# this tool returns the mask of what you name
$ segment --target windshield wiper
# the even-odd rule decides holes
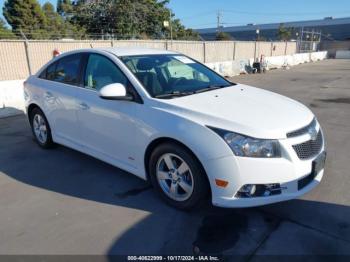
[[[155,96],[155,98],[163,98],[174,97],[178,97],[190,95],[194,94],[194,92],[186,92],[174,91],[170,93],[160,94]]]
[[[170,93],[160,94],[155,96],[155,98],[161,98],[178,97],[185,96],[195,94],[209,91],[213,90],[228,87],[232,85],[211,85],[209,86],[204,88],[196,91],[188,91],[184,92],[178,91],[174,91]]]
[[[195,91],[195,93],[200,93],[209,91],[218,89],[231,86],[232,85],[211,85],[207,87],[199,90]]]

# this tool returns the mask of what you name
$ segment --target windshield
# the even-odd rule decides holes
[[[175,55],[151,55],[129,56],[120,57],[121,59],[134,74],[144,86],[148,92],[152,97],[163,98],[172,98],[176,96],[182,96],[211,90],[224,87],[232,86],[233,84],[203,65],[183,55],[173,54]]]

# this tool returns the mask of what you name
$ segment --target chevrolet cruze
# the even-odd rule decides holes
[[[57,57],[24,82],[24,91],[27,113],[34,137],[41,147],[50,148],[56,143],[72,148],[114,165],[150,182],[165,201],[178,208],[189,209],[209,194],[214,205],[224,207],[245,207],[262,205],[286,200],[298,197],[314,188],[322,179],[326,154],[324,136],[320,125],[312,112],[302,104],[281,95],[246,85],[232,83],[202,64],[182,54],[170,51],[138,48],[113,48],[109,49],[88,49],[68,52]]]

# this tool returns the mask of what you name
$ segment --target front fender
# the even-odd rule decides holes
[[[221,158],[233,155],[232,151],[228,146],[224,140],[211,130],[205,126],[183,116],[172,112],[170,112],[155,108],[145,108],[140,114],[153,116],[148,119],[139,123],[138,132],[143,132],[136,136],[141,154],[137,157],[139,162],[139,166],[143,168],[143,174],[146,178],[146,171],[144,165],[148,146],[154,141],[161,138],[169,138],[177,141],[183,144],[191,150],[206,169],[206,164],[209,160]],[[143,119],[141,117],[137,119]]]

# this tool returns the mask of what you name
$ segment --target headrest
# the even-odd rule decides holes
[[[147,58],[140,58],[138,61],[136,66],[138,70],[143,71],[150,70],[154,67],[154,63],[151,59]]]

